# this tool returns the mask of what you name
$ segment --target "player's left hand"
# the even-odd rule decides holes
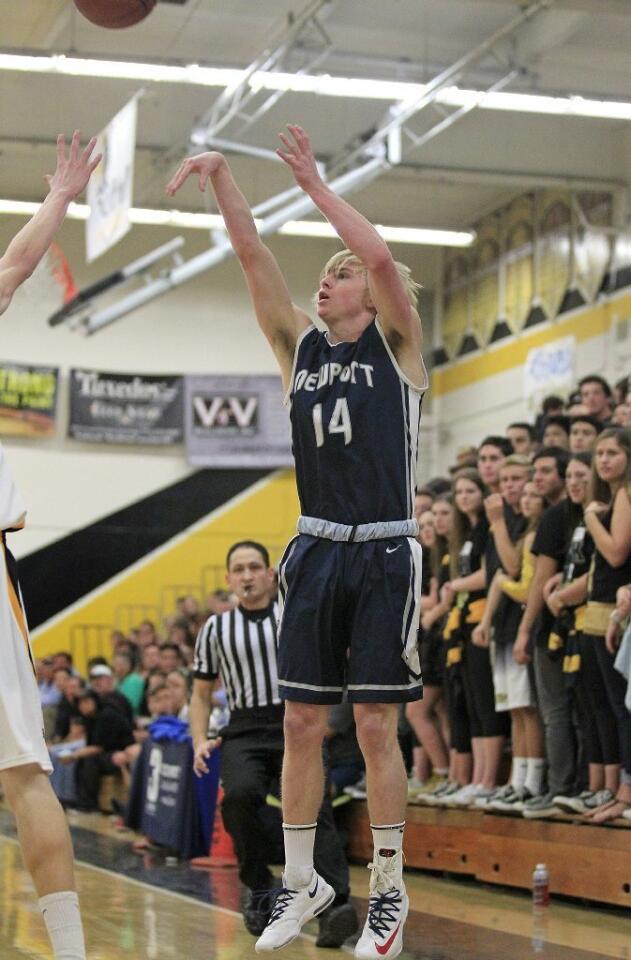
[[[64,134],[57,136],[57,164],[55,173],[44,177],[49,186],[51,193],[61,194],[66,200],[71,201],[81,194],[88,182],[92,173],[102,158],[102,153],[91,159],[92,153],[97,142],[97,137],[92,137],[85,148],[81,151],[80,138],[80,132],[76,130],[73,135],[67,157]]]
[[[279,136],[286,150],[277,149],[276,153],[291,168],[297,184],[307,192],[316,184],[322,182],[319,174],[310,141],[308,136],[302,127],[292,124],[287,124],[287,128],[292,138],[281,132]]]

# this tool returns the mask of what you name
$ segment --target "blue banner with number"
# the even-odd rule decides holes
[[[196,786],[192,769],[193,751],[190,742],[180,743],[168,741],[158,742],[150,739],[145,742],[134,769],[125,819],[126,825],[144,834],[184,859],[206,855],[208,851],[208,838],[212,822],[206,823],[209,815],[214,815],[214,802],[199,804],[199,792],[204,790],[209,801],[216,797],[219,775],[213,771]]]

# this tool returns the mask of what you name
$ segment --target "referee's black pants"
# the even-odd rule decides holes
[[[280,779],[284,749],[283,729],[281,723],[242,730],[236,724],[233,732],[229,727],[222,731],[221,760],[221,776],[224,793],[222,808],[224,824],[233,841],[239,865],[239,875],[243,884],[253,891],[272,887],[273,877],[268,865],[275,858],[275,844],[261,816],[271,784]],[[348,863],[335,825],[330,798],[326,795],[318,817],[314,853],[315,870],[335,889],[337,902],[344,902],[348,897],[350,889]]]

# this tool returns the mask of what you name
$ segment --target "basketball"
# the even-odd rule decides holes
[[[156,0],[75,0],[75,6],[84,17],[94,24],[104,27],[114,29],[129,27],[141,21],[152,11],[156,4]]]

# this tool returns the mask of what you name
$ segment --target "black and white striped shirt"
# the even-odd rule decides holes
[[[278,690],[277,654],[278,640],[278,605],[274,603],[263,610],[248,611],[241,607],[224,613],[211,616],[200,630],[196,641],[193,668],[194,677],[204,680],[213,680],[220,676],[226,691],[230,711],[282,705]]]

